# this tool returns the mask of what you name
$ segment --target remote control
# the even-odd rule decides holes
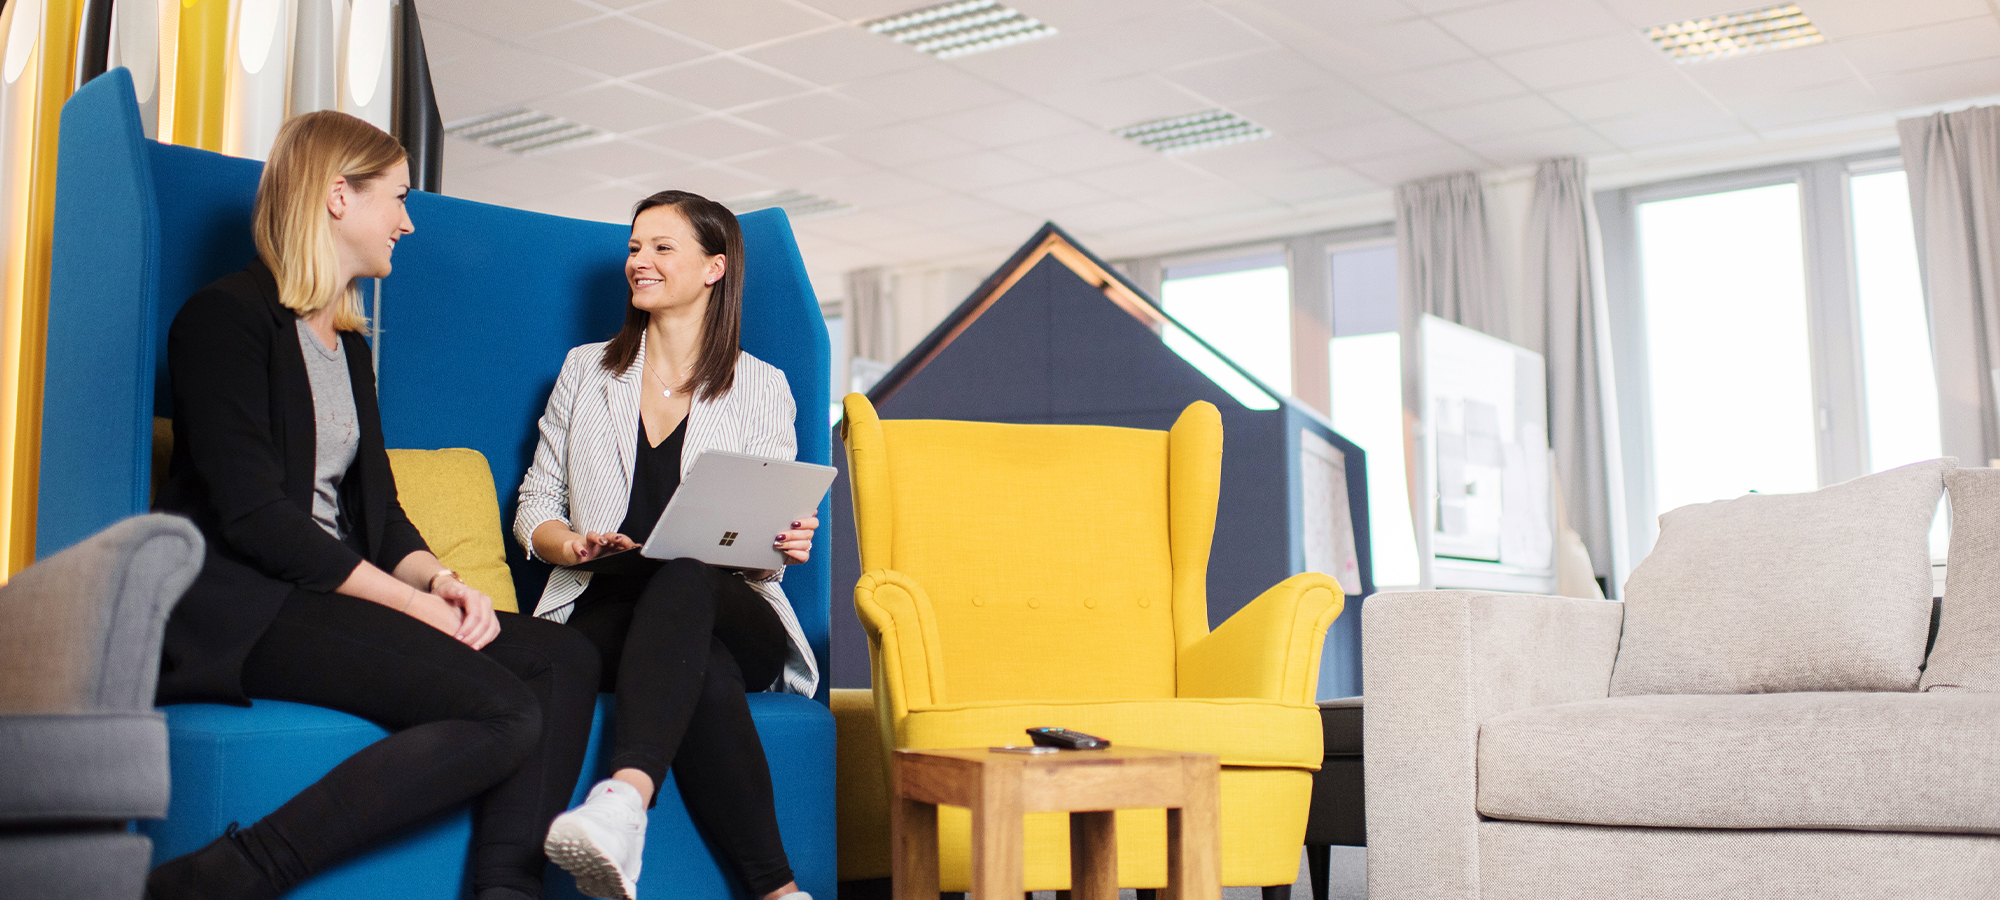
[[[1101,749],[1110,747],[1111,741],[1065,728],[1051,727],[1026,728],[1026,732],[1036,745],[1070,749]]]

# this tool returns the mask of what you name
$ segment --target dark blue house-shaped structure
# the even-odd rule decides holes
[[[1306,548],[1309,519],[1343,516],[1352,527],[1354,567],[1341,580],[1358,590],[1329,633],[1318,686],[1320,698],[1360,694],[1359,599],[1373,590],[1369,548],[1365,462],[1361,448],[1337,434],[1319,415],[1265,387],[1231,361],[1215,357],[1272,400],[1264,410],[1248,406],[1164,343],[1162,334],[1179,326],[1155,303],[1051,223],[1046,225],[867,393],[884,418],[936,418],[1022,423],[1086,424],[1167,429],[1191,401],[1206,400],[1219,408],[1226,433],[1222,485],[1208,579],[1210,625],[1219,624],[1266,589],[1318,559],[1328,574],[1341,576]],[[844,597],[836,597],[832,647],[834,687],[868,687],[867,639]],[[833,489],[834,586],[853,585],[861,575],[843,453],[833,455],[842,472]],[[1345,510],[1314,510],[1313,503],[1341,497],[1337,487],[1304,471],[1315,448],[1331,445],[1344,459]]]

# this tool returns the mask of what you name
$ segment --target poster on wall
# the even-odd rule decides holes
[[[1334,577],[1346,594],[1354,596],[1362,593],[1351,509],[1348,496],[1345,456],[1338,448],[1310,430],[1301,429],[1299,435],[1300,506],[1302,513],[1302,538],[1305,570],[1320,572]]]

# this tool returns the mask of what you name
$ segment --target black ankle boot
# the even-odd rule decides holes
[[[199,850],[173,859],[152,870],[146,882],[146,900],[274,900],[282,893],[262,869],[255,864],[243,845],[236,823],[230,823],[224,834]]]

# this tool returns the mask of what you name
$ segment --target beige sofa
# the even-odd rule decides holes
[[[1667,513],[1655,552],[1628,581],[1626,602],[1453,591],[1377,595],[1364,605],[1365,760],[1370,900],[1425,898],[1975,898],[2000,895],[2000,473],[1937,462],[1868,477],[1806,495],[1759,495]],[[1933,649],[1925,530],[1939,484],[1949,481],[1956,515],[1949,583]]]

